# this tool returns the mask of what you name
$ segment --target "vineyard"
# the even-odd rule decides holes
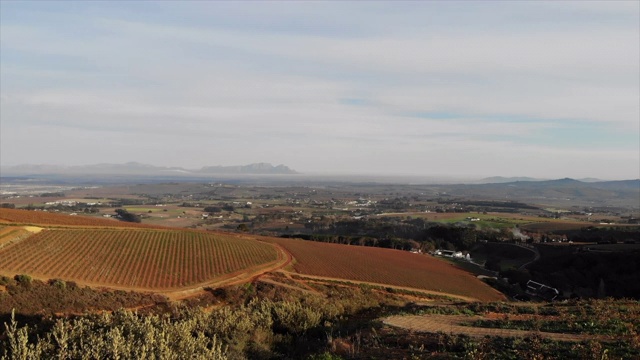
[[[78,215],[74,216],[58,214],[42,211],[31,211],[0,208],[0,223],[26,224],[49,225],[72,226],[97,227],[125,227],[148,228],[159,228],[157,226],[135,223]]]
[[[273,239],[272,241],[286,248],[296,260],[294,267],[296,271],[302,274],[343,279],[415,288],[465,296],[484,301],[492,301],[504,299],[502,295],[475,277],[443,261],[427,255],[415,254],[403,251],[369,247],[333,244],[291,239]]]
[[[269,244],[233,236],[181,230],[103,229],[48,229],[33,235],[13,245],[0,249],[0,274],[28,274],[45,278],[58,278],[91,284],[126,288],[147,289],[175,289],[204,283],[224,275],[278,261],[279,251]]]
[[[39,211],[0,209],[0,223],[7,225],[1,229],[4,246],[0,247],[0,275],[28,274],[39,278],[71,280],[89,285],[144,290],[176,291],[185,288],[202,286],[259,268],[277,267],[284,255],[274,245],[235,235],[166,228],[156,228],[146,225],[95,218],[63,215]],[[342,245],[290,239],[264,238],[267,242],[275,243],[286,249],[295,259],[294,269],[301,274],[420,289],[487,301],[503,299],[502,295],[478,279],[446,262],[428,256],[381,248]],[[32,235],[26,229],[33,229],[34,224],[46,229]]]

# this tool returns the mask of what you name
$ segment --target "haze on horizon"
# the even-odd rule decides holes
[[[539,178],[572,178],[631,179],[640,178],[640,1],[469,2],[211,2],[203,1],[111,2],[0,1],[0,165],[39,164],[74,165],[137,162],[159,166],[194,168],[212,165],[241,165],[260,162],[283,164],[304,173],[442,176],[529,176]]]

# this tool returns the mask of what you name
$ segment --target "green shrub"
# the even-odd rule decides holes
[[[319,325],[322,315],[317,309],[306,306],[297,301],[295,302],[286,302],[274,303],[273,312],[274,323],[276,327],[292,334],[302,334],[308,330]]]
[[[130,311],[122,310],[112,314],[106,313],[73,319],[58,319],[49,333],[41,337],[30,336],[33,330],[27,326],[19,327],[13,315],[10,324],[5,324],[6,332],[6,339],[0,338],[0,359],[41,359],[60,358],[79,359],[83,358],[110,359],[146,359],[150,358],[167,359],[206,359],[221,360],[227,358],[226,351],[215,336],[207,337],[195,326],[199,323],[191,319],[183,319],[171,320],[166,316],[150,315],[142,316]]]
[[[30,286],[32,282],[32,278],[28,275],[24,274],[19,274],[21,275],[16,275],[14,278],[19,285],[27,287]]]
[[[66,289],[66,285],[67,285],[65,281],[60,279],[52,279],[48,281],[49,285],[57,288],[61,290],[62,290]]]

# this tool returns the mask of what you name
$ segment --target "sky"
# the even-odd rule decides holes
[[[505,1],[317,2],[125,1],[105,2],[1,1],[0,6],[0,165],[39,164],[74,165],[137,162],[159,166],[176,166],[193,169],[216,165],[242,165],[259,162],[283,164],[306,174],[361,174],[439,176],[526,176],[545,178],[635,179],[640,177],[640,1]]]

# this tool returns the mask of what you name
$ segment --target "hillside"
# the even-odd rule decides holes
[[[212,286],[228,279],[230,273],[248,282],[252,274],[259,274],[279,268],[289,261],[282,248],[293,257],[295,271],[301,274],[423,290],[461,298],[488,301],[504,299],[503,296],[478,279],[446,262],[427,256],[397,250],[319,243],[301,240],[248,236],[217,232],[207,232],[181,229],[142,227],[137,224],[128,229],[123,229],[128,223],[31,211],[2,209],[0,217],[7,225],[40,225],[44,230],[17,241],[4,241],[9,244],[0,249],[0,274],[11,276],[24,273],[42,279],[60,278],[95,286],[163,292],[195,287]]]
[[[40,278],[59,278],[88,284],[118,288],[142,290],[160,290],[177,289],[221,280],[224,275],[242,271],[249,271],[253,268],[278,262],[279,254],[275,248],[267,244],[233,236],[180,230],[58,229],[46,229],[13,245],[0,249],[0,272],[7,274],[28,274]]]
[[[637,302],[606,300],[544,304],[499,302],[506,298],[476,278],[446,262],[424,255],[397,250],[228,233],[162,228],[134,228],[64,225],[72,216],[49,214],[46,224],[21,225],[4,220],[0,230],[0,288],[0,358],[26,354],[33,358],[81,358],[92,351],[100,351],[106,357],[148,358],[151,351],[163,358],[239,359],[244,358],[464,358],[472,354],[480,358],[555,358],[556,354],[579,360],[593,354],[614,359],[637,358],[640,352],[636,342],[638,311]],[[11,212],[13,218],[25,220],[30,214]]]
[[[360,281],[375,284],[382,284],[426,290],[484,301],[492,301],[503,300],[504,296],[475,277],[445,261],[433,257],[429,255],[415,254],[406,251],[360,246],[356,246],[316,242],[293,239],[272,239],[272,241],[284,247],[287,251],[291,252],[296,261],[293,267],[295,271],[301,274],[340,279]]]

